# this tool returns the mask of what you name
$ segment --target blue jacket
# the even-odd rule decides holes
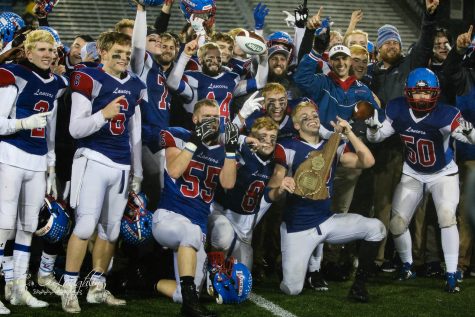
[[[348,121],[352,116],[356,104],[360,101],[369,101],[378,112],[380,122],[384,121],[384,113],[377,104],[370,89],[366,85],[359,81],[354,76],[350,76],[346,81],[340,81],[332,71],[328,75],[320,74],[314,74],[319,60],[316,52],[312,50],[310,54],[305,55],[301,61],[294,76],[294,80],[297,85],[304,93],[308,97],[315,101],[319,108],[320,121],[327,129],[331,129],[330,121],[335,121],[337,116]]]
[[[466,95],[456,97],[456,107],[460,110],[462,115],[464,119],[475,125],[475,85],[473,85]],[[457,161],[460,162],[471,160],[475,160],[475,145],[467,144],[462,142],[456,141],[456,151]]]

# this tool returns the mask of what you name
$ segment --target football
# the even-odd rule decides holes
[[[259,35],[252,31],[245,30],[240,32],[236,35],[235,40],[244,53],[251,55],[259,55],[264,54],[267,49],[266,43],[264,39]]]
[[[374,115],[374,107],[367,101],[359,101],[355,107],[354,109],[352,118],[355,120],[364,120],[368,119]]]

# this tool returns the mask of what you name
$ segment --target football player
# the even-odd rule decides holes
[[[265,54],[259,56],[259,64],[255,79],[241,80],[239,75],[222,68],[221,53],[218,45],[212,42],[209,42],[199,48],[198,55],[199,60],[202,67],[202,71],[184,71],[185,67],[189,60],[197,51],[197,41],[195,40],[186,44],[184,50],[180,56],[178,61],[167,79],[167,83],[171,89],[176,90],[186,101],[184,106],[188,113],[192,113],[194,104],[199,100],[204,98],[213,99],[218,102],[220,109],[220,132],[224,132],[224,124],[230,120],[230,111],[229,106],[233,97],[243,95],[254,90],[264,87],[267,80],[267,59]]]
[[[216,316],[199,303],[198,294],[204,280],[206,253],[204,249],[204,243],[206,239],[208,218],[218,182],[225,189],[230,189],[234,186],[236,178],[236,151],[238,144],[238,128],[231,123],[226,124],[225,148],[218,143],[219,129],[219,106],[215,100],[203,99],[196,103],[192,119],[196,129],[192,133],[182,128],[168,128],[161,131],[161,142],[166,154],[165,169],[165,186],[159,204],[159,208],[153,215],[153,234],[157,242],[164,246],[174,250],[176,280],[160,280],[155,287],[159,292],[172,298],[176,302],[182,302],[182,313],[188,316]]]
[[[50,72],[54,56],[55,40],[48,31],[38,30],[28,34],[24,43],[26,59],[19,64],[9,64],[0,68],[0,98],[2,102],[2,109],[0,115],[0,185],[2,189],[0,195],[0,256],[3,256],[6,241],[15,238],[13,255],[14,267],[14,285],[10,300],[13,305],[27,305],[31,307],[44,307],[49,305],[45,302],[37,299],[30,294],[26,287],[26,282],[32,236],[37,227],[39,210],[42,206],[45,193],[56,193],[54,144],[56,124],[57,98],[61,96],[67,86],[67,80]],[[1,303],[0,311],[9,313]]]
[[[245,265],[251,270],[253,261],[252,234],[254,229],[267,211],[271,204],[264,197],[264,190],[272,175],[274,168],[273,154],[277,138],[278,130],[277,124],[270,117],[263,117],[256,120],[252,127],[250,137],[241,136],[239,149],[238,174],[234,189],[224,191],[220,188],[216,197],[216,201],[213,205],[213,211],[210,217],[209,230],[211,234],[211,246],[217,250],[224,251],[228,256],[232,256]]]
[[[323,242],[334,243],[344,243],[356,240],[362,240],[359,252],[359,266],[356,273],[355,280],[350,290],[349,298],[366,303],[370,299],[365,285],[368,275],[374,265],[374,260],[380,241],[386,236],[386,231],[380,220],[367,218],[360,215],[351,213],[341,214],[333,214],[331,208],[332,192],[334,171],[338,161],[345,167],[360,168],[370,168],[374,163],[374,159],[370,151],[364,144],[352,131],[347,121],[337,117],[337,123],[332,122],[336,132],[340,132],[346,136],[353,147],[356,153],[349,152],[346,145],[342,142],[335,145],[336,156],[331,161],[319,160],[315,169],[320,169],[330,163],[328,177],[322,175],[320,181],[329,194],[329,198],[313,200],[294,194],[299,183],[287,175],[295,175],[298,168],[308,157],[312,152],[321,150],[325,153],[325,148],[330,142],[319,138],[320,119],[315,105],[309,102],[302,102],[292,111],[292,119],[295,129],[299,132],[299,137],[280,141],[276,148],[275,158],[277,163],[272,177],[269,183],[270,190],[268,196],[271,202],[279,200],[287,196],[281,229],[281,237],[283,280],[280,285],[281,290],[288,295],[296,295],[300,293],[303,287],[310,259],[316,247]],[[313,180],[318,184],[318,179]]]
[[[459,246],[459,236],[456,224],[456,210],[459,200],[459,183],[458,168],[454,160],[454,152],[450,141],[451,137],[463,142],[474,143],[475,132],[470,123],[464,121],[458,109],[439,102],[440,86],[437,76],[430,70],[426,68],[417,68],[408,74],[405,89],[405,97],[396,98],[389,102],[386,108],[386,119],[381,126],[376,117],[368,119],[367,139],[372,142],[380,142],[397,132],[405,145],[405,157],[402,178],[395,191],[389,228],[394,237],[395,246],[403,264],[398,277],[400,281],[414,278],[415,274],[412,270],[412,247],[411,238],[408,227],[416,209],[426,191],[431,193],[436,207],[446,266],[446,278],[445,291],[451,293],[460,292],[456,277]]]
[[[140,79],[127,73],[131,51],[131,39],[128,35],[116,32],[106,32],[100,35],[97,44],[101,56],[102,68],[84,68],[73,73],[71,77],[72,102],[71,119],[69,129],[71,134],[77,141],[77,150],[73,161],[70,204],[76,211],[76,224],[68,244],[62,299],[62,310],[71,313],[77,313],[81,310],[77,299],[76,284],[89,240],[97,227],[98,237],[94,245],[93,256],[93,270],[87,299],[88,303],[105,303],[112,306],[125,305],[125,301],[115,298],[105,287],[105,274],[114,251],[114,246],[119,234],[120,223],[128,195],[129,174],[133,174],[130,189],[138,194],[142,177],[141,154],[141,118],[139,105],[141,100],[146,98],[146,87]]]

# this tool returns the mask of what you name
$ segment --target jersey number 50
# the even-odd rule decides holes
[[[416,142],[413,136],[405,135],[401,134],[401,137],[404,143],[407,151],[407,158],[413,165],[418,163],[424,167],[430,167],[434,165],[436,161],[435,153],[435,149],[433,141],[426,139],[418,139]]]
[[[182,176],[186,183],[180,186],[180,190],[182,194],[186,197],[191,198],[195,198],[199,195],[205,203],[210,203],[214,196],[214,192],[217,185],[217,178],[219,174],[221,169],[217,167],[211,166],[207,166],[204,182],[203,180],[204,186],[200,191],[200,175],[194,175],[194,171],[205,172],[205,164],[197,161],[191,160],[187,168]]]

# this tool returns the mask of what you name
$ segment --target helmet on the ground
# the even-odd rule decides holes
[[[141,193],[137,194],[133,192],[130,192],[128,201],[121,221],[120,230],[121,235],[125,243],[131,245],[139,245],[152,239],[152,213],[146,209],[147,201],[145,194]]]
[[[39,213],[39,219],[37,229],[35,233],[36,235],[41,237],[49,243],[56,243],[65,239],[69,232],[71,222],[67,211],[66,203],[55,199],[49,195],[44,198],[45,202]]]
[[[233,257],[224,260],[224,253],[220,252],[210,252],[208,255],[210,276],[212,283],[214,295],[218,304],[238,304],[247,300],[252,289],[252,276],[248,268],[244,264],[237,262]]]
[[[426,68],[417,68],[410,72],[407,78],[405,88],[405,95],[411,109],[420,112],[429,112],[435,107],[440,93],[440,85],[437,76],[430,70]]]

